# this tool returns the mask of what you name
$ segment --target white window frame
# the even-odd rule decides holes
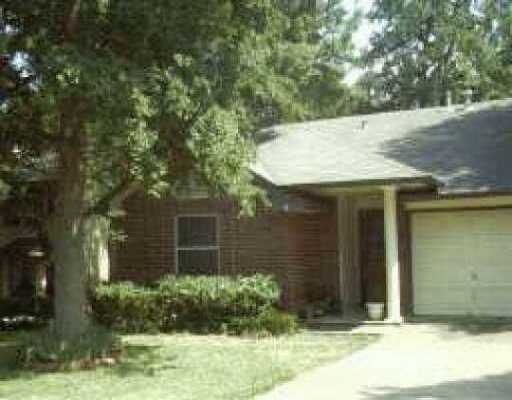
[[[194,214],[179,214],[174,217],[174,230],[175,234],[174,245],[174,264],[175,274],[179,276],[179,251],[210,251],[217,250],[217,275],[219,275],[221,271],[221,252],[220,223],[220,218],[218,214],[210,213],[196,213]],[[216,245],[212,246],[179,246],[179,218],[192,218],[215,218],[216,240]]]

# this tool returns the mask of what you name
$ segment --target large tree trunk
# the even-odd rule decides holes
[[[51,245],[51,252],[55,270],[54,281],[55,332],[59,338],[68,342],[76,340],[87,330],[89,323],[87,315],[87,290],[88,286],[87,253],[84,238],[86,234],[81,214],[76,212],[58,212],[51,220],[48,231],[49,240]]]
[[[92,285],[109,278],[108,240],[109,226],[108,219],[94,214],[91,210],[91,188],[87,183],[87,163],[85,158],[87,146],[86,137],[80,133],[74,134],[71,129],[66,136],[71,139],[59,148],[60,174],[54,202],[53,212],[48,220],[46,229],[51,248],[51,254],[55,269],[54,278],[54,286],[55,332],[59,338],[65,342],[74,341],[86,332],[89,326],[89,313],[88,290]],[[68,124],[74,119],[62,118]],[[64,125],[64,132],[70,127]]]
[[[54,210],[48,221],[47,232],[51,248],[51,254],[55,269],[54,278],[54,288],[55,332],[59,338],[65,342],[71,342],[77,339],[86,332],[89,325],[87,291],[89,284],[89,267],[91,263],[91,231],[94,227],[93,218],[87,214],[87,198],[86,169],[83,156],[84,143],[77,141],[61,148],[61,177],[55,198]]]
[[[108,219],[97,216],[83,216],[76,212],[58,213],[51,221],[48,232],[52,250],[52,256],[55,267],[55,300],[55,324],[56,334],[65,341],[73,341],[85,332],[89,326],[88,311],[89,306],[87,294],[92,285],[109,279],[108,239],[109,227]],[[71,211],[77,207],[70,207]]]

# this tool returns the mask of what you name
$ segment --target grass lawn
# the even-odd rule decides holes
[[[96,370],[64,373],[38,373],[9,371],[0,364],[0,400],[71,400],[75,399],[98,400],[114,399],[119,400],[204,400],[221,400],[251,399],[254,395],[265,391],[282,382],[292,378],[301,372],[319,365],[342,358],[376,340],[374,336],[358,335],[332,335],[305,333],[289,337],[257,339],[245,339],[221,336],[169,335],[143,335],[127,336],[123,339],[126,344],[126,354],[120,364],[111,368],[100,368]]]

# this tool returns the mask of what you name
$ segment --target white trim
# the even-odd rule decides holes
[[[412,201],[406,202],[406,210],[410,211],[433,210],[440,210],[448,208],[475,208],[475,209],[487,207],[503,207],[512,206],[512,196],[494,196],[490,197],[472,197],[453,199],[444,199],[430,200]]]
[[[174,218],[174,271],[176,275],[179,275],[179,259],[178,255],[179,251],[217,251],[217,274],[221,274],[221,249],[220,226],[220,216],[215,213],[186,213],[182,214],[177,214]],[[179,232],[178,225],[179,218],[215,218],[216,240],[216,246],[179,246]]]

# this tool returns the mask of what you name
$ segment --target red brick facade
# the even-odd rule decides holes
[[[334,203],[325,203],[311,212],[285,212],[260,207],[255,217],[238,217],[238,210],[232,201],[207,199],[195,200],[177,200],[173,198],[154,199],[138,194],[127,200],[125,206],[127,214],[121,223],[122,229],[127,236],[126,240],[115,245],[112,254],[112,280],[128,280],[141,283],[153,281],[167,274],[175,272],[175,216],[186,214],[216,214],[219,218],[220,264],[220,274],[249,274],[257,272],[275,275],[283,290],[283,304],[293,309],[312,300],[338,297],[337,244],[336,209]]]

